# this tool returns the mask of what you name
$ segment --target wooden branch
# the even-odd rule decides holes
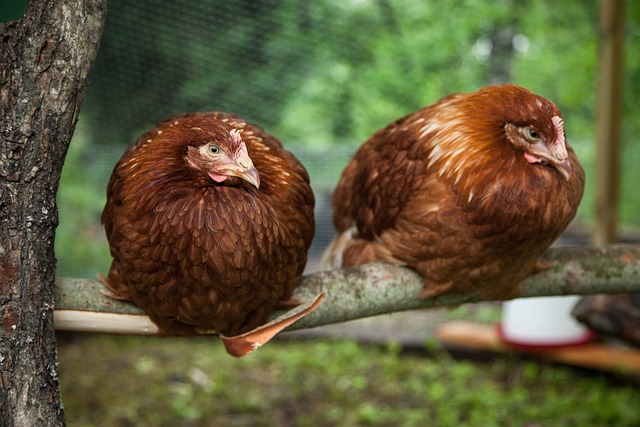
[[[289,330],[308,328],[399,311],[455,305],[482,301],[482,297],[477,293],[451,294],[429,300],[419,300],[418,295],[422,287],[422,278],[413,271],[403,267],[376,263],[348,269],[319,272],[305,276],[295,295],[308,301],[321,292],[326,292],[327,297],[324,303],[315,311],[289,328]],[[602,293],[640,292],[640,246],[618,245],[603,247],[578,247],[548,250],[545,259],[554,261],[556,267],[525,279],[521,285],[522,297],[562,295],[584,295]],[[57,282],[55,319],[57,329],[132,334],[157,334],[158,330],[141,309],[131,304],[109,298],[102,294],[103,286],[98,280],[60,278]]]
[[[419,301],[418,296],[422,286],[422,279],[417,273],[406,268],[378,263],[354,268],[321,272],[306,275],[295,294],[303,300],[309,300],[321,292],[325,292],[327,296],[323,304],[308,316],[291,326],[288,330],[308,328],[381,314],[416,309],[455,305],[482,301],[481,295],[474,293],[446,295],[432,300]],[[640,246],[618,245],[603,247],[577,247],[553,249],[546,253],[544,259],[555,261],[555,267],[524,280],[521,285],[522,297],[551,296],[559,295],[640,292]],[[157,334],[157,330],[140,309],[130,304],[110,299],[102,294],[102,285],[98,280],[61,278],[57,282],[55,319],[57,329],[136,334]],[[92,311],[101,313],[97,317],[107,318],[107,325],[91,323]],[[127,321],[116,324],[116,319],[125,315]],[[144,323],[129,323],[133,318]],[[70,323],[71,315],[75,319]]]

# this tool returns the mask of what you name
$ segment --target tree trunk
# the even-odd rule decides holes
[[[106,15],[106,0],[67,0],[45,1],[31,0],[24,19],[0,26],[0,309],[0,426],[39,426],[64,425],[64,416],[59,393],[53,318],[53,293],[55,273],[54,234],[58,220],[55,199],[64,158],[74,129],[92,63],[96,55]]]

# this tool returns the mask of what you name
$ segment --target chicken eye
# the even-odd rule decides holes
[[[209,145],[208,148],[209,154],[213,155],[211,156],[216,156],[220,154],[221,150],[217,145]]]
[[[539,132],[533,128],[527,128],[526,131],[527,137],[531,140],[539,140],[541,137]]]

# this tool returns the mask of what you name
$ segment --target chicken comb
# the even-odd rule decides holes
[[[563,158],[567,158],[568,154],[566,148],[565,138],[564,127],[563,119],[558,116],[553,116],[551,119],[555,129],[557,136],[554,143],[552,143],[557,150],[559,155]]]

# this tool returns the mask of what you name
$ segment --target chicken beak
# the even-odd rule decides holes
[[[525,153],[525,157],[529,163],[539,163],[552,165],[554,167],[563,175],[565,179],[569,180],[572,170],[571,164],[569,158],[567,157],[562,158],[551,153],[543,151],[533,151],[530,153]]]
[[[245,147],[239,154],[236,159],[234,167],[231,167],[228,172],[229,175],[235,176],[244,180],[255,186],[258,189],[260,185],[260,178],[259,174],[247,152]]]
[[[564,144],[553,144],[550,146],[541,143],[533,146],[529,153],[525,153],[525,157],[529,163],[540,163],[552,165],[554,167],[563,175],[565,179],[569,180],[572,172],[572,169],[568,153]]]
[[[565,179],[569,180],[571,175],[572,169],[570,162],[568,158],[566,158],[566,159],[560,162],[556,162],[552,163],[565,178]]]
[[[252,163],[246,163],[241,161],[236,164],[217,169],[222,173],[212,173],[208,174],[217,182],[222,182],[227,176],[233,176],[244,180],[256,187],[259,188],[260,184],[260,178],[257,170]]]
[[[543,158],[556,168],[565,178],[565,179],[569,180],[572,170],[569,158],[568,153],[564,144],[552,144],[549,148],[549,152],[547,155],[543,155]]]
[[[225,174],[229,176],[234,176],[243,179],[257,188],[260,186],[260,177],[258,172],[249,156],[246,146],[243,141],[240,146],[240,148],[234,157],[235,157],[225,169]]]
[[[255,168],[251,162],[250,166],[246,167],[239,166],[235,171],[237,177],[241,178],[258,188],[260,187],[260,179],[259,174],[256,168]]]

